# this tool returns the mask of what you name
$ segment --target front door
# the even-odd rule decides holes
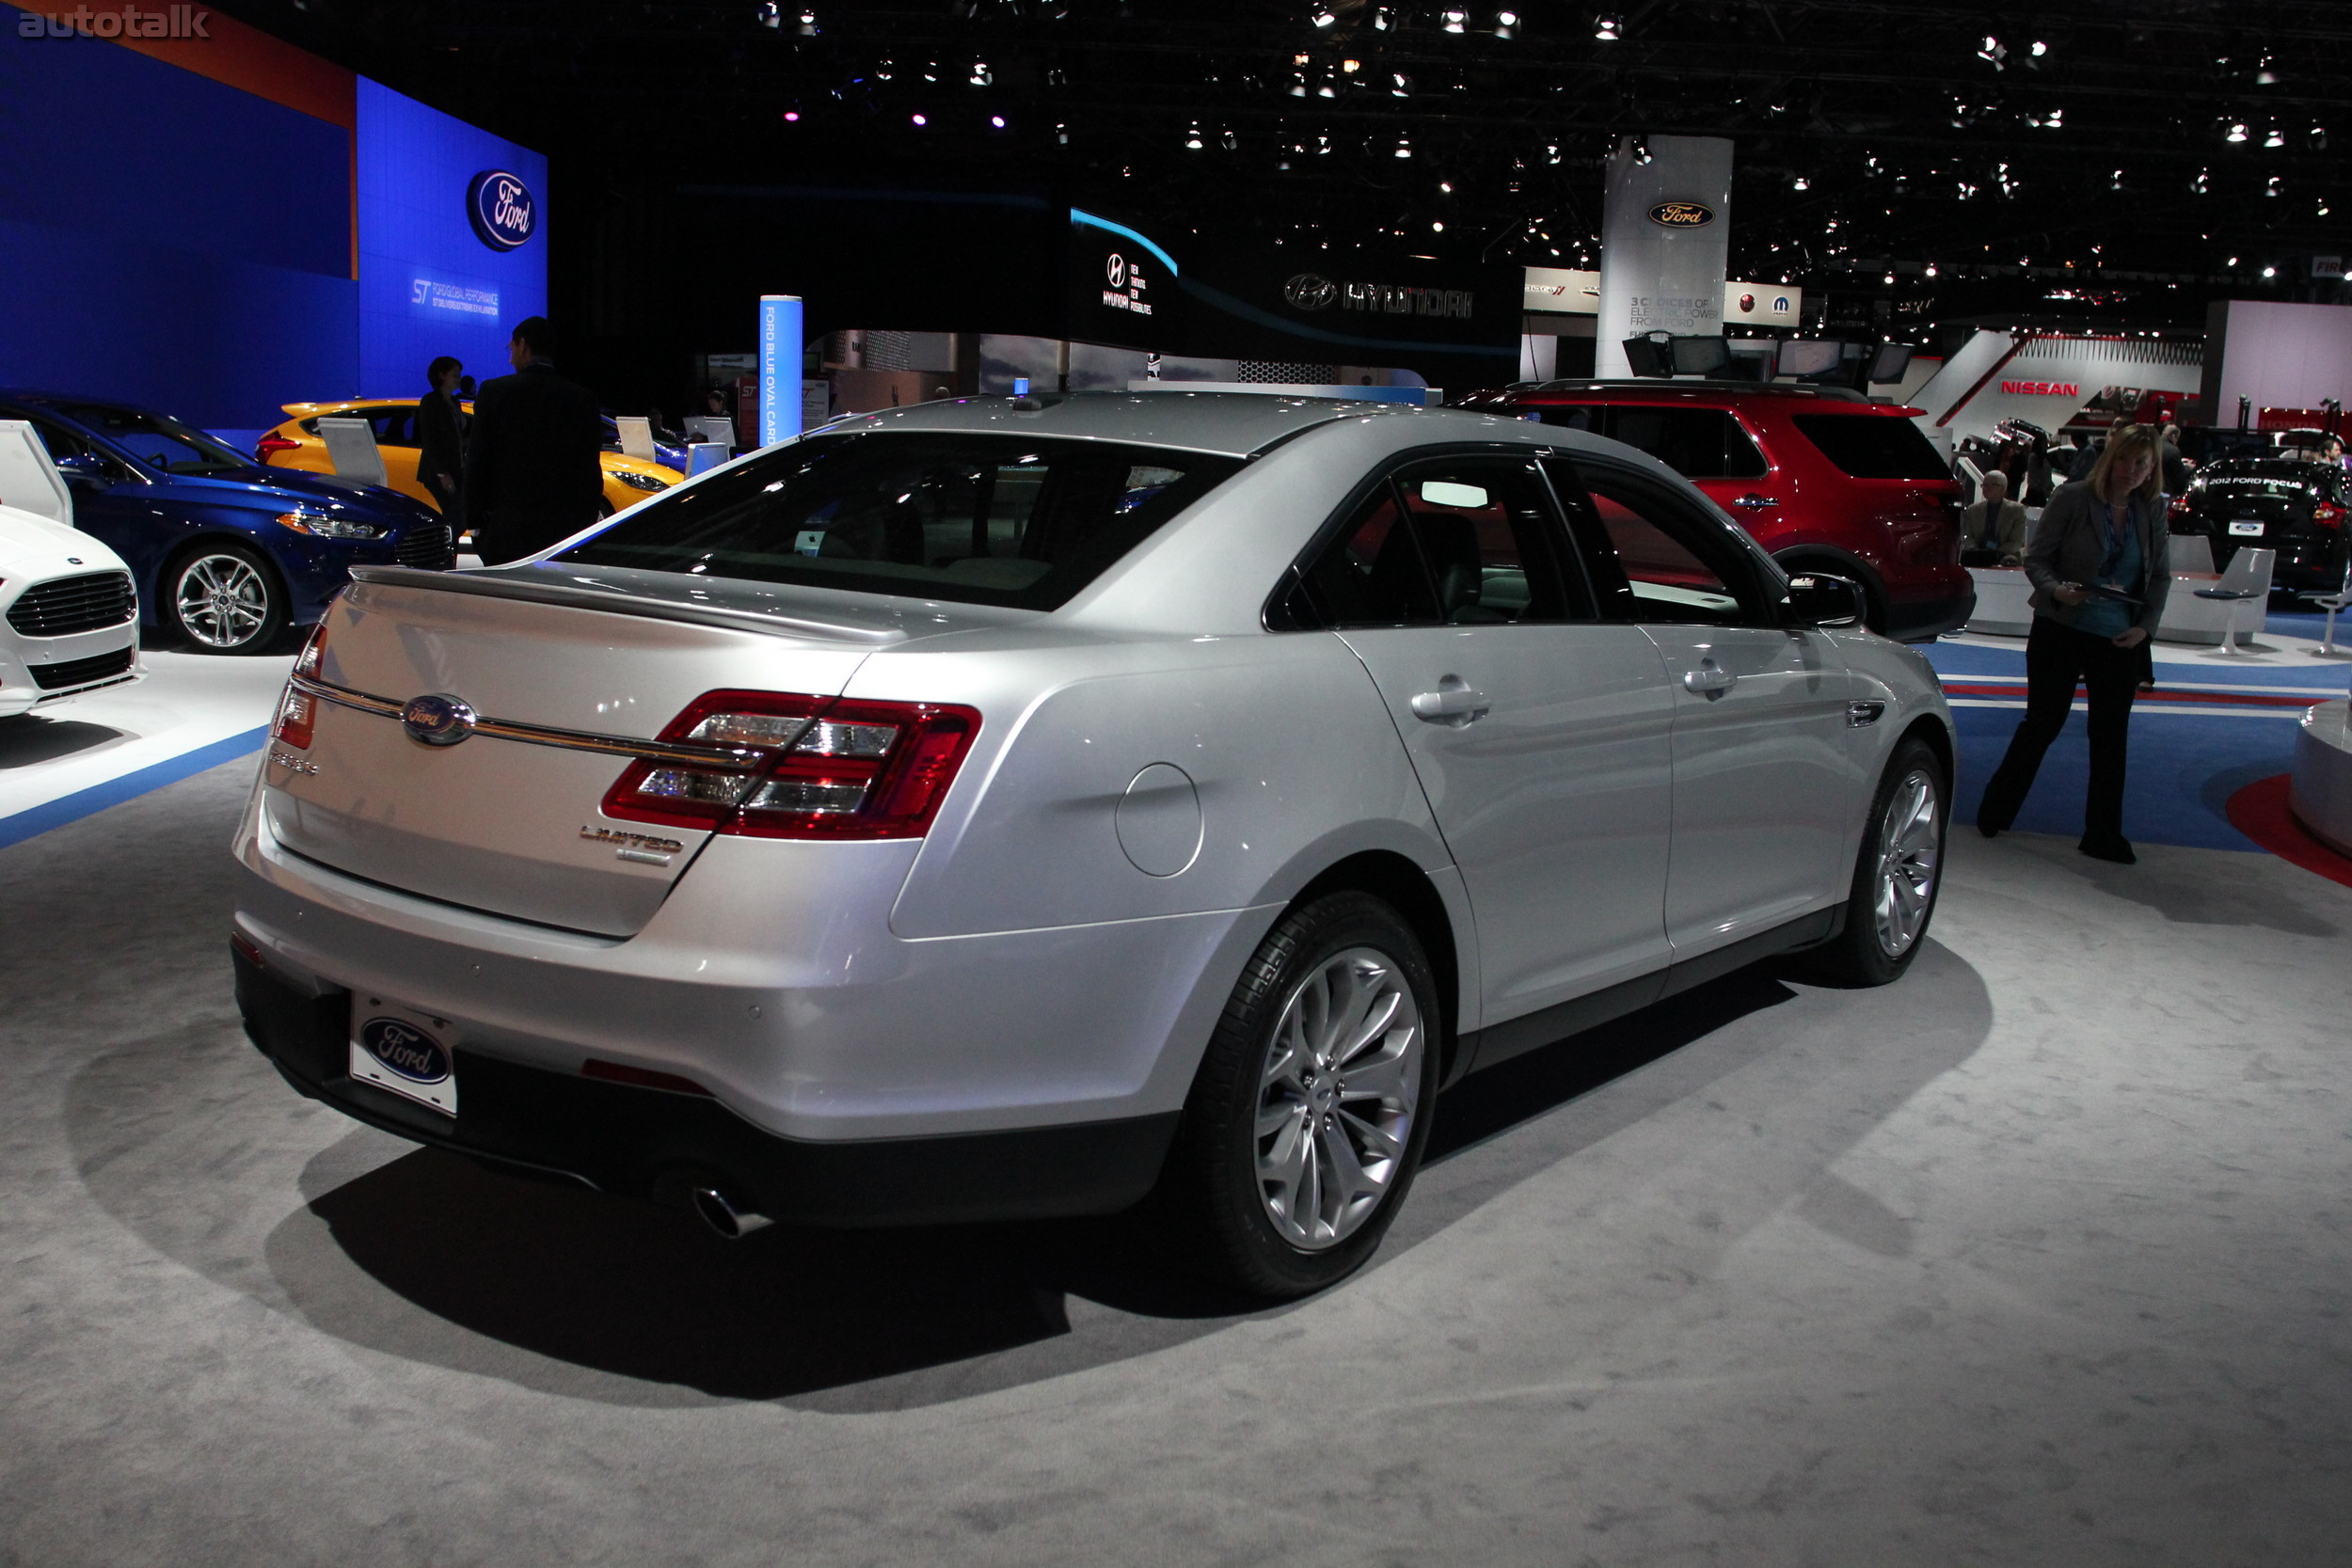
[[[1383,482],[1306,574],[1305,590],[1370,671],[1406,745],[1472,905],[1480,948],[1484,1025],[1491,1025],[1662,967],[1669,960],[1661,914],[1669,842],[1672,705],[1657,648],[1637,626],[1603,621],[1539,470],[1525,457],[1478,455],[1414,461]]]
[[[1858,811],[1846,726],[1851,679],[1827,633],[1780,625],[1772,578],[1732,530],[1662,480],[1602,460],[1579,459],[1573,466],[1583,494],[1577,520],[1604,573],[1613,560],[1625,579],[1618,602],[1661,651],[1673,700],[1673,845],[1664,922],[1677,962],[1729,944],[1835,904],[1845,895],[1851,871],[1847,836]]]

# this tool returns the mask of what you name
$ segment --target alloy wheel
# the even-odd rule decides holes
[[[1877,938],[1882,950],[1891,957],[1900,957],[1915,943],[1927,925],[1940,867],[1942,842],[1942,819],[1935,779],[1924,768],[1913,768],[1896,784],[1881,825],[1879,862],[1874,910]]]
[[[270,616],[270,585],[254,564],[239,556],[220,553],[198,556],[183,569],[175,588],[175,607],[180,623],[191,638],[212,648],[234,648],[247,643],[261,632]]]
[[[1412,1139],[1426,1039],[1421,1011],[1400,965],[1375,948],[1358,945],[1336,954],[1301,980],[1286,1000],[1269,1043],[1260,1080],[1255,1142],[1260,1196],[1276,1230],[1295,1247],[1323,1251],[1346,1239],[1374,1215],[1396,1180]]]

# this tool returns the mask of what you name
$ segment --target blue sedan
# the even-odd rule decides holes
[[[449,531],[436,512],[395,491],[332,476],[256,466],[251,458],[167,416],[120,404],[45,393],[0,392],[0,419],[27,420],[37,428],[72,493],[75,525],[113,547],[135,573],[144,624],[181,638],[196,651],[225,654],[260,653],[278,645],[288,626],[316,623],[355,565],[383,562],[442,568],[453,560]]]

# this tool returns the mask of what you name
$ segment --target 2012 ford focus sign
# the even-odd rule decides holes
[[[517,176],[503,170],[486,170],[476,174],[469,185],[468,215],[477,236],[488,246],[504,252],[518,248],[532,238],[537,229],[535,197]]]

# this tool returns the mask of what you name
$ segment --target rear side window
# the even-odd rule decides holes
[[[1703,407],[1624,405],[1570,405],[1539,409],[1543,423],[1583,430],[1626,443],[1655,457],[1686,478],[1762,478],[1770,471],[1762,455],[1737,420],[1725,410]]]
[[[1572,525],[1587,544],[1587,556],[1610,580],[1623,580],[1630,594],[1602,595],[1621,607],[1619,612],[1637,622],[1733,626],[1768,624],[1769,614],[1752,563],[1720,523],[1662,494],[1654,483],[1599,464],[1554,462],[1546,466],[1572,510]]]
[[[1241,467],[1237,458],[1121,444],[988,435],[863,432],[810,437],[624,513],[605,531],[557,559],[561,561],[1041,610],[1057,609],[1146,537]]]
[[[1894,416],[1800,414],[1792,420],[1800,432],[1847,476],[1864,479],[1941,479],[1950,477],[1945,461],[1933,446],[1910,420]]]

